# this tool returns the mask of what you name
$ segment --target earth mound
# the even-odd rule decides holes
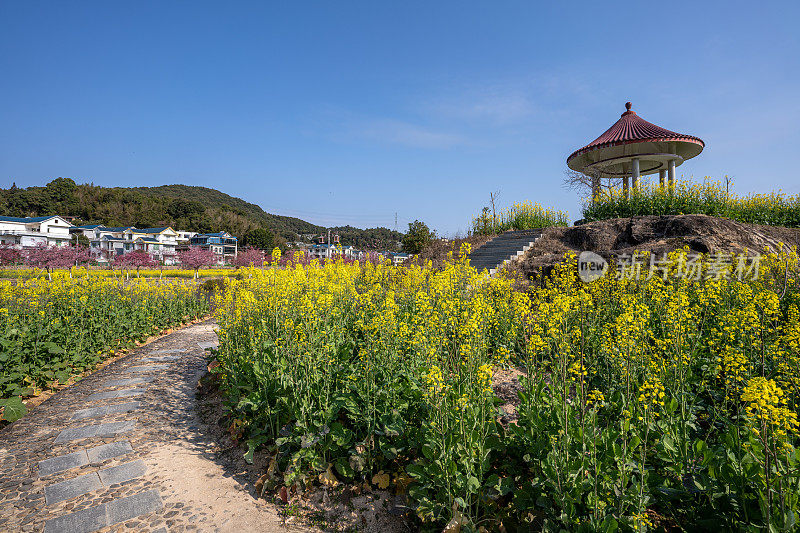
[[[656,254],[661,254],[688,246],[691,252],[708,254],[713,253],[754,254],[778,250],[781,245],[800,246],[800,228],[790,228],[743,223],[704,215],[670,215],[658,216],[650,215],[597,221],[576,226],[547,228],[543,230],[543,235],[525,255],[508,267],[509,273],[529,279],[548,273],[553,266],[561,261],[565,252],[592,251],[608,259],[638,251],[649,251]]]

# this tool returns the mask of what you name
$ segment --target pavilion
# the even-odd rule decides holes
[[[599,191],[600,179],[622,177],[624,194],[628,196],[629,178],[634,189],[638,189],[640,176],[658,173],[660,186],[664,186],[666,177],[670,187],[674,187],[675,175],[675,167],[700,154],[706,144],[698,137],[677,133],[655,125],[641,118],[631,108],[631,102],[626,102],[626,109],[619,120],[595,140],[572,153],[566,160],[569,168],[592,177],[592,197]]]

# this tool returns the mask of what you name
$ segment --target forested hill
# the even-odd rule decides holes
[[[0,216],[40,216],[55,214],[77,217],[75,224],[101,223],[110,226],[122,226],[151,227],[170,226],[176,229],[203,232],[227,231],[241,238],[249,231],[262,228],[272,233],[281,241],[301,241],[301,235],[322,233],[328,230],[297,218],[267,213],[259,206],[210,188],[184,185],[167,185],[155,187],[113,188],[102,187],[91,184],[77,184],[69,178],[57,178],[43,187],[37,187],[0,189]],[[344,244],[381,249],[394,249],[402,234],[385,228],[361,229],[348,227],[331,228],[332,233],[339,233]]]

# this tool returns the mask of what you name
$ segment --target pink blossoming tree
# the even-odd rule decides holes
[[[6,265],[17,264],[21,263],[23,259],[20,250],[11,245],[4,244],[0,246],[0,265]]]
[[[195,278],[197,278],[199,274],[199,269],[203,267],[215,264],[217,260],[216,255],[211,251],[197,247],[193,247],[188,250],[177,253],[179,261],[182,265],[195,271]]]
[[[96,259],[88,247],[78,246],[71,247],[74,255],[74,262],[75,266],[79,266],[88,264]]]
[[[156,266],[156,262],[152,258],[146,251],[140,250],[136,250],[114,257],[113,265],[122,269],[136,268],[137,276],[141,267],[150,268]]]
[[[92,259],[91,254],[88,249],[79,247],[67,246],[48,246],[43,243],[41,243],[33,248],[24,251],[24,256],[25,264],[29,266],[46,270],[48,274],[48,279],[52,279],[51,274],[53,269],[64,268],[68,268],[88,263]]]
[[[248,247],[238,253],[237,257],[234,260],[234,265],[238,268],[252,266],[262,266],[264,259],[264,253],[259,249]]]

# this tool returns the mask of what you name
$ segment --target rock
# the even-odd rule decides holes
[[[715,253],[750,254],[763,253],[765,248],[775,252],[782,244],[800,247],[800,228],[790,228],[742,223],[726,219],[702,215],[666,215],[662,216],[641,216],[604,220],[586,223],[578,226],[545,228],[542,236],[520,260],[510,263],[510,272],[521,274],[527,279],[547,276],[554,266],[562,261],[564,252],[592,251],[608,259],[639,251],[648,251],[659,255],[687,246],[692,253]]]

